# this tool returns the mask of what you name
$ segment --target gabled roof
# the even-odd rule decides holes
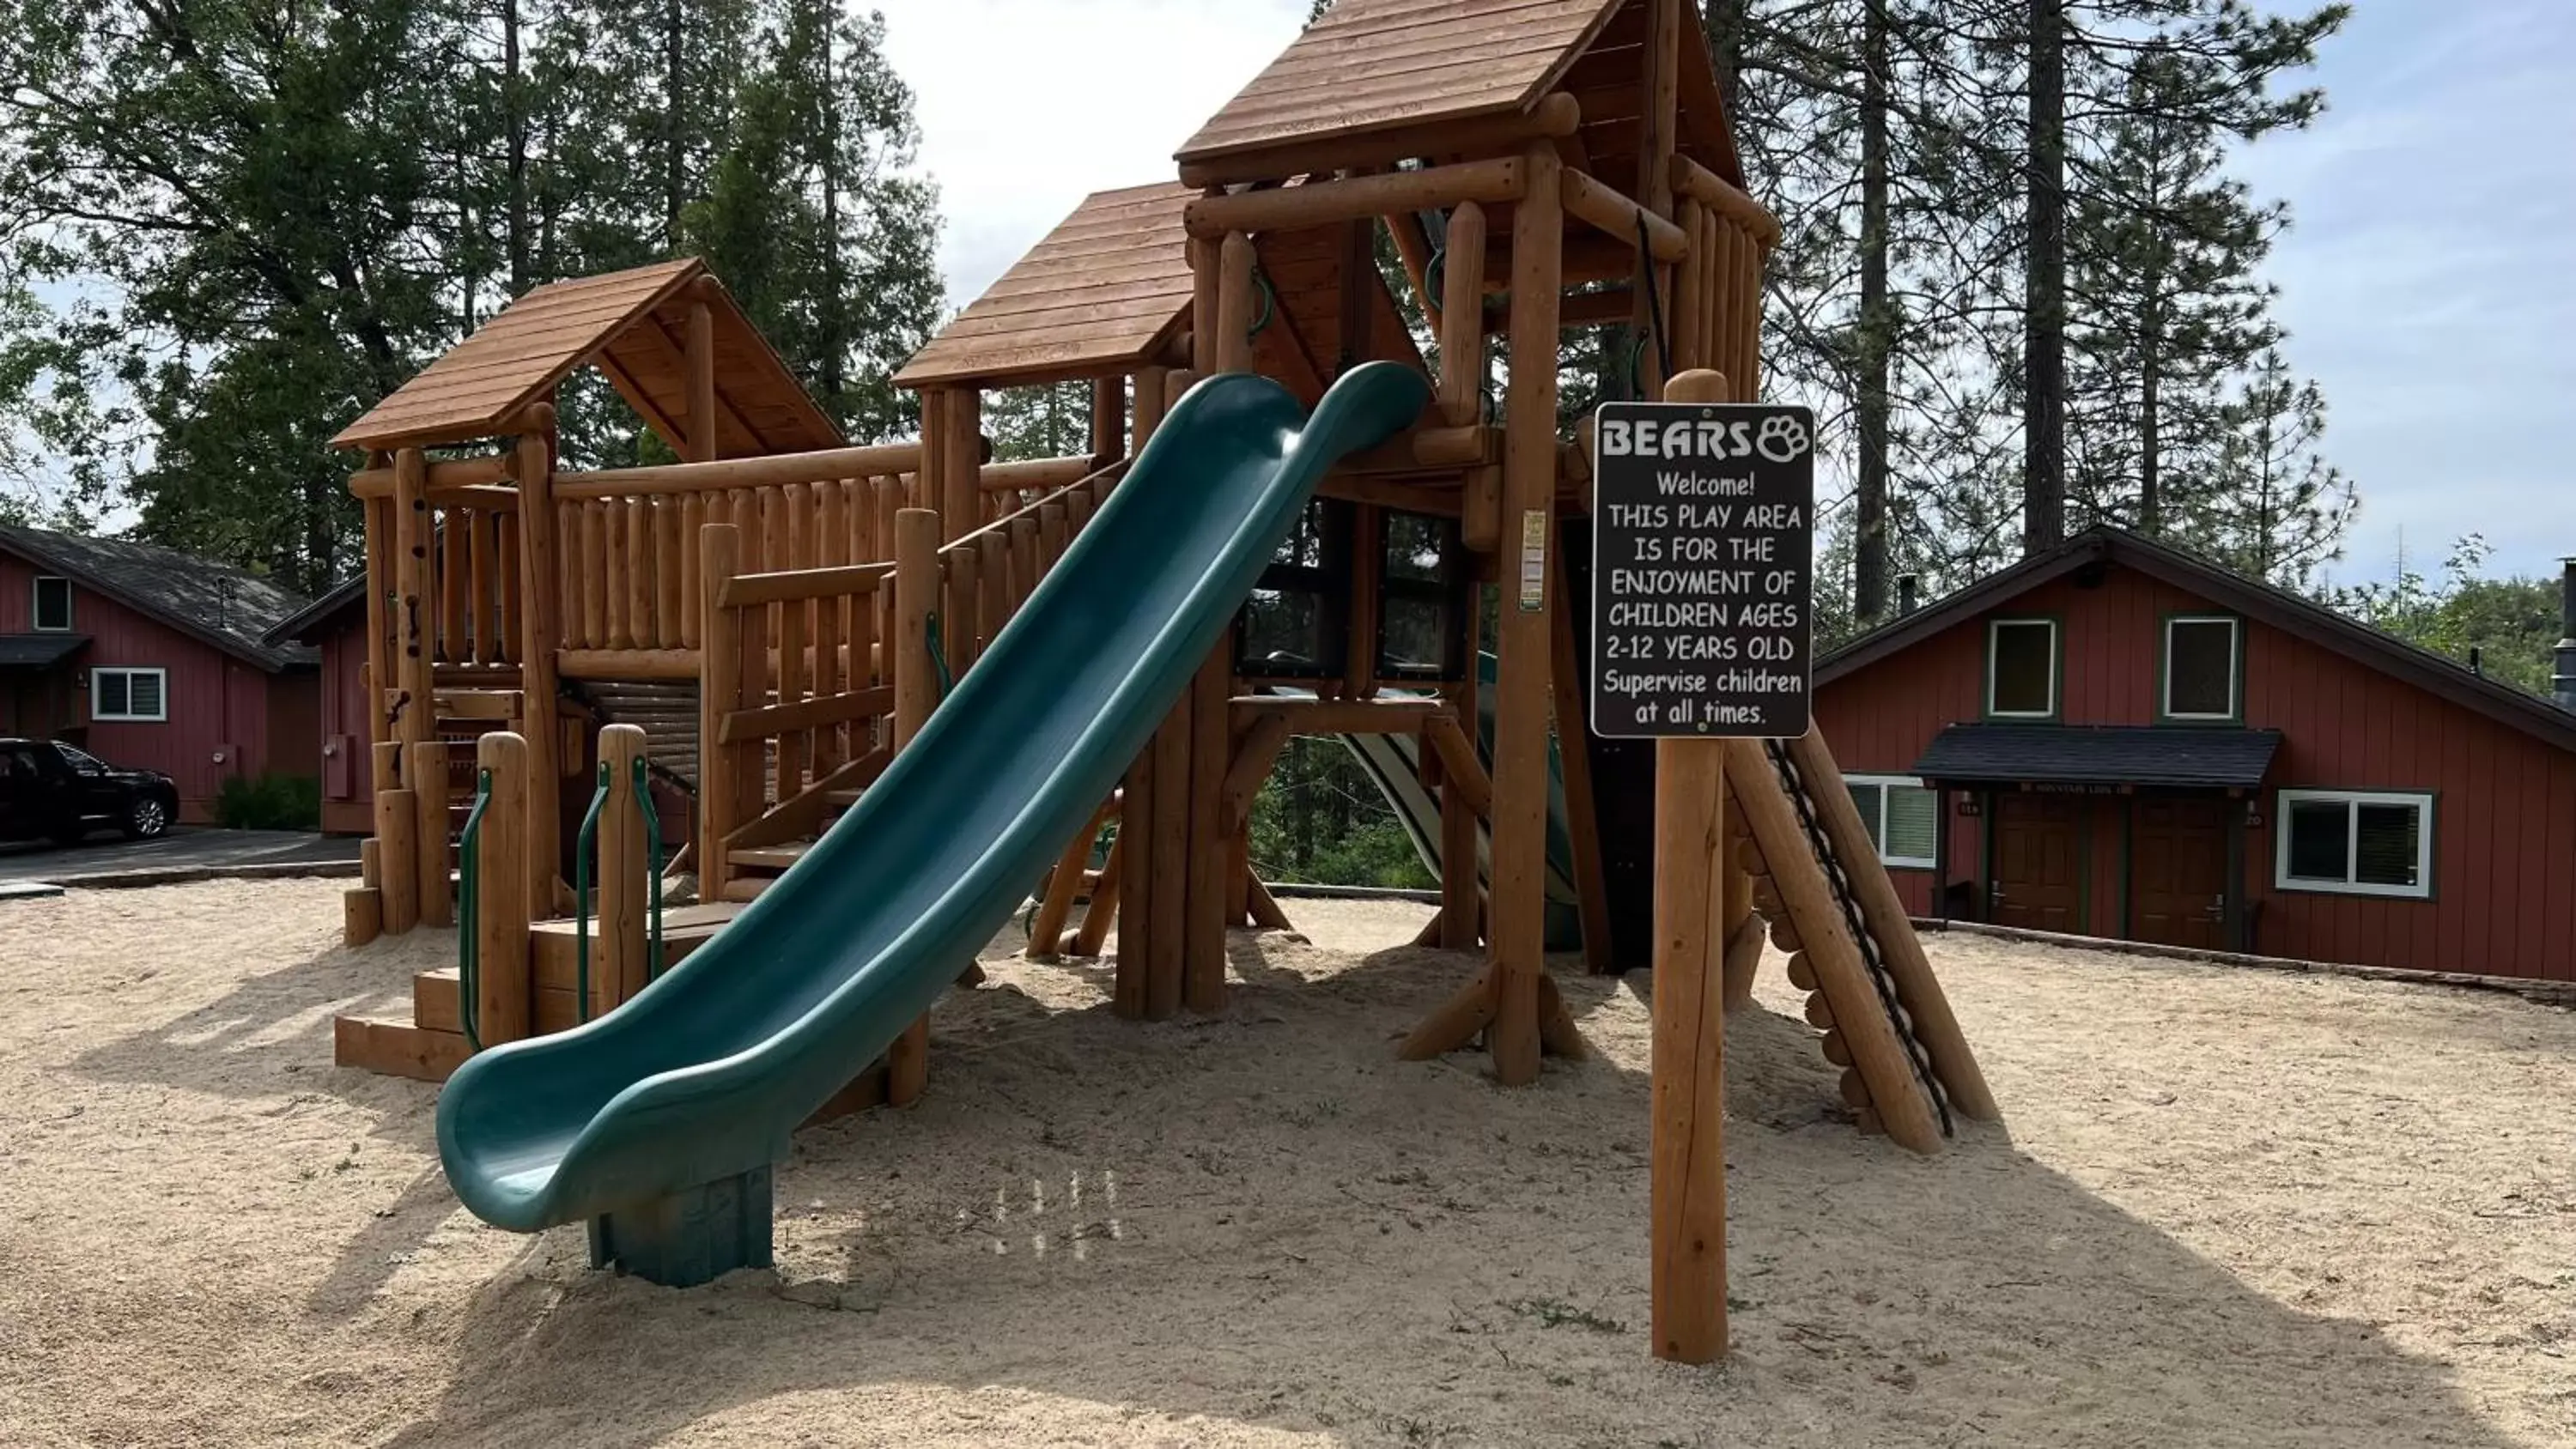
[[[2257,582],[2137,534],[2106,525],[2087,530],[1867,634],[1818,659],[1814,679],[1820,687],[2056,580],[2103,562],[2130,568],[2444,698],[2563,749],[2576,750],[2576,714],[2288,591]]]
[[[319,647],[342,611],[363,605],[365,577],[362,573],[345,579],[305,606],[270,627],[263,636],[262,642],[269,645],[298,644]]]
[[[717,432],[721,456],[752,456],[844,446],[842,435],[699,259],[689,258],[540,286],[526,293],[337,435],[332,445],[367,450],[495,437],[580,365],[595,364],[641,418],[675,448],[684,448],[690,427],[684,358],[690,306],[707,300],[715,321]]]
[[[899,386],[914,388],[957,382],[1022,383],[1132,369],[1161,352],[1178,334],[1194,290],[1182,213],[1194,190],[1169,182],[1092,194],[910,360],[894,379]]]
[[[1182,163],[1203,162],[1282,145],[1528,111],[1557,88],[1573,91],[1582,105],[1586,145],[1595,174],[1625,188],[1634,169],[1634,133],[1643,105],[1646,0],[1340,0],[1192,136],[1176,154]],[[1680,79],[1680,151],[1735,183],[1742,180],[1695,7],[1684,7]]]
[[[84,536],[0,525],[0,549],[19,554],[43,572],[60,576],[271,673],[313,659],[311,651],[268,643],[268,631],[304,605],[305,599],[265,578],[178,551],[125,538]]]

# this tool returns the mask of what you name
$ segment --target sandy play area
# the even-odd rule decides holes
[[[331,1067],[330,1016],[400,1000],[413,967],[450,960],[447,934],[339,950],[337,882],[258,882],[92,893],[0,907],[0,1444],[791,1445],[2528,1445],[2576,1443],[2576,1193],[2567,1114],[2576,1097],[2576,1016],[2504,996],[2149,962],[1952,937],[1931,944],[2010,1121],[1930,1162],[1854,1134],[1778,972],[1729,1035],[1734,1361],[1715,1371],[1659,1365],[1646,1352],[1647,1014],[1632,983],[1561,977],[1599,1057],[1516,1093],[1490,1087],[1477,1057],[1399,1065],[1391,1041],[1463,975],[1461,959],[1402,948],[1426,912],[1408,904],[1289,903],[1312,943],[1239,936],[1232,1007],[1221,1017],[1141,1027],[1111,1018],[1101,968],[1023,965],[997,941],[991,983],[941,1008],[928,1100],[807,1133],[779,1176],[779,1269],[684,1293],[587,1272],[578,1228],[529,1239],[480,1227],[448,1195],[432,1147],[432,1088]]]

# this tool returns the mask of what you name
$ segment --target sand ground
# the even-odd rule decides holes
[[[1100,967],[1024,965],[997,941],[992,982],[941,1007],[926,1102],[805,1133],[779,1177],[778,1269],[683,1293],[586,1271],[578,1228],[526,1239],[477,1225],[444,1188],[432,1142],[432,1088],[331,1067],[331,1015],[403,1001],[409,970],[449,959],[444,933],[342,951],[335,882],[260,882],[90,893],[0,907],[0,1443],[576,1445],[2525,1445],[2576,1444],[2576,1202],[2567,1121],[2576,1093],[2576,1016],[2502,996],[2140,961],[1954,937],[1931,947],[2010,1120],[1925,1161],[1854,1133],[1777,970],[1728,1035],[1734,1360],[1719,1370],[1657,1364],[1646,1348],[1647,1016],[1634,983],[1560,976],[1599,1057],[1520,1092],[1491,1087],[1476,1056],[1399,1065],[1390,1042],[1465,973],[1459,958],[1401,948],[1425,914],[1414,905],[1289,903],[1311,942],[1239,936],[1232,1004],[1221,1017],[1139,1026],[1111,1017]]]

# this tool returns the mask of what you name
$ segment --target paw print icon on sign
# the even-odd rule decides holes
[[[1810,444],[1810,437],[1804,425],[1794,416],[1782,415],[1765,419],[1760,425],[1755,438],[1755,446],[1762,456],[1775,463],[1787,464],[1804,455]]]

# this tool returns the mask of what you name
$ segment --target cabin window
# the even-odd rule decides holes
[[[33,580],[32,629],[42,632],[65,632],[73,628],[72,587],[67,577],[39,576]]]
[[[2279,795],[2275,882],[2279,889],[2423,899],[2431,896],[2434,797],[2430,793],[2282,790]]]
[[[94,721],[159,722],[167,720],[166,671],[158,668],[102,668],[93,671],[93,696],[91,714]]]
[[[1990,623],[1986,713],[1996,718],[2049,718],[2057,713],[2058,669],[2057,622],[2049,619],[2004,619]]]
[[[2166,620],[2163,653],[2162,707],[2165,718],[2177,720],[2231,720],[2237,717],[2240,680],[2240,622],[2232,617],[2177,617]]]
[[[1378,678],[1393,681],[1439,681],[1465,678],[1465,607],[1468,580],[1457,520],[1387,509],[1380,514],[1381,541],[1380,616],[1376,641]]]
[[[1936,843],[1937,795],[1919,780],[1903,776],[1846,775],[1845,782],[1883,865],[1900,868],[1929,869],[1935,865]]]

